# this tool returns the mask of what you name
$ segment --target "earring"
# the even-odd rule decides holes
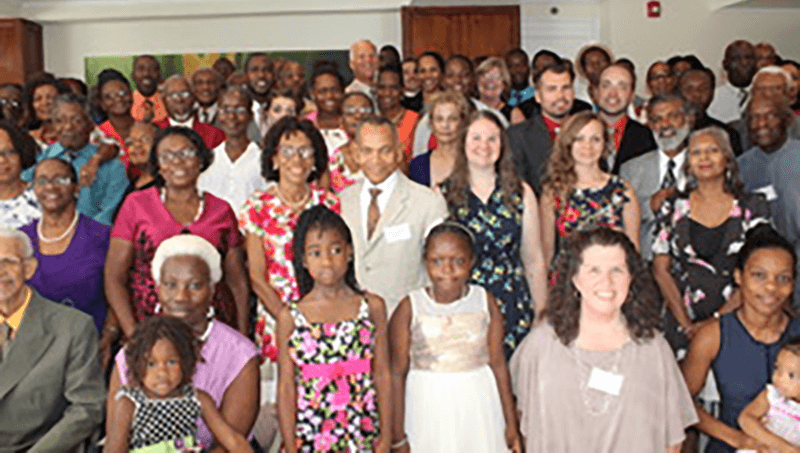
[[[210,306],[207,312],[207,318],[210,319],[214,318],[215,316],[215,310],[213,306]]]
[[[154,314],[159,314],[161,311],[161,307],[160,303],[157,303],[154,308]]]
[[[725,179],[726,181],[730,181],[732,178],[732,173],[730,168],[728,168],[725,173]]]

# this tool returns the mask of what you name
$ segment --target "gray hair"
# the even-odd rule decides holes
[[[687,142],[690,144],[695,139],[700,136],[707,135],[712,137],[719,147],[726,159],[726,167],[724,188],[726,192],[731,194],[738,199],[745,195],[744,185],[739,175],[738,165],[735,154],[731,145],[729,134],[722,128],[718,126],[709,126],[704,128],[693,131],[689,136]],[[683,173],[689,177],[689,183],[692,188],[697,185],[693,175],[689,171],[689,160],[688,155],[683,164]]]
[[[29,236],[23,232],[19,230],[6,227],[2,226],[4,227],[0,227],[0,238],[13,239],[15,240],[22,246],[23,258],[29,258],[33,257],[34,252]]]
[[[155,253],[151,266],[152,275],[156,284],[160,283],[161,271],[165,262],[170,258],[178,256],[189,256],[196,257],[204,261],[209,267],[211,283],[216,284],[221,280],[222,276],[221,259],[219,251],[210,243],[205,239],[196,235],[186,234],[179,234],[164,241],[159,245]]]
[[[163,96],[166,92],[166,87],[170,81],[176,81],[180,80],[186,83],[190,91],[193,93],[193,85],[190,79],[183,75],[177,74],[169,77],[162,82],[158,87],[158,92]]]
[[[375,51],[377,53],[378,51],[377,46],[371,41],[366,39],[362,39],[351,44],[349,51],[349,60],[353,61],[355,54],[355,48],[360,44],[367,44],[371,46]]]
[[[232,93],[235,93],[242,97],[245,101],[248,109],[252,109],[253,102],[252,97],[249,92],[246,88],[238,85],[231,85],[223,88],[220,93],[218,97],[218,102],[225,96]]]
[[[647,114],[649,116],[654,106],[661,103],[679,101],[681,102],[681,109],[685,115],[692,115],[696,113],[690,102],[686,98],[679,94],[675,93],[670,93],[663,95],[656,95],[650,98],[647,105]]]
[[[785,81],[785,90],[788,91],[792,88],[794,83],[791,75],[780,67],[776,66],[767,66],[762,68],[757,71],[753,78],[753,83],[759,75],[764,74],[775,74],[783,76]]]
[[[87,120],[91,121],[90,108],[86,98],[82,95],[69,92],[58,95],[53,101],[51,109],[51,114],[54,118],[58,109],[64,104],[75,104],[79,105]]]

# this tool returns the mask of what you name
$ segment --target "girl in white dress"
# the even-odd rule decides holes
[[[436,452],[521,452],[521,442],[511,390],[509,375],[503,352],[503,318],[493,296],[480,286],[468,284],[475,258],[474,241],[469,231],[459,223],[445,222],[434,227],[426,238],[423,257],[432,285],[414,291],[402,300],[391,318],[389,329],[391,354],[393,413],[392,451],[421,453]]]

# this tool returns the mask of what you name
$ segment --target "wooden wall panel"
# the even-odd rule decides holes
[[[497,6],[493,7],[402,7],[403,55],[418,55],[427,50],[434,50],[446,57],[458,53],[472,58],[484,55],[501,55],[511,48],[520,46],[520,6]]]
[[[42,29],[40,25],[23,19],[1,19],[0,24],[0,83],[6,83],[10,82],[23,84],[36,74],[43,71],[43,58]]]

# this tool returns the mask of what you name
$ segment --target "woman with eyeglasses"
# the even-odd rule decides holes
[[[197,132],[184,127],[169,127],[156,135],[150,156],[150,162],[157,186],[130,194],[124,201],[112,229],[108,261],[105,271],[106,294],[124,336],[129,338],[138,322],[157,312],[157,295],[150,269],[152,259],[159,244],[168,238],[181,234],[194,234],[204,238],[217,248],[223,260],[224,278],[216,287],[212,305],[218,318],[246,335],[248,311],[248,289],[242,253],[242,237],[237,227],[235,214],[227,202],[197,188],[198,177],[210,164],[212,155]]]
[[[109,246],[109,237],[111,228],[79,213],[76,207],[79,188],[77,175],[72,165],[62,159],[52,158],[38,162],[34,173],[33,189],[42,209],[42,217],[21,228],[30,238],[38,264],[36,271],[28,283],[46,298],[75,308],[92,316],[98,332],[102,330],[107,310],[105,295],[103,287],[103,271]]]
[[[120,158],[126,166],[126,170],[129,169],[130,163],[129,149],[126,142],[136,121],[131,114],[133,99],[128,79],[119,71],[112,69],[105,69],[98,76],[98,82],[96,86],[96,91],[99,98],[99,105],[108,119],[96,127],[102,134],[97,138],[104,143],[115,143],[122,151]]]
[[[30,136],[16,129],[8,123],[0,122],[0,225],[12,228],[18,228],[29,223],[41,216],[41,209],[32,189],[21,178],[21,171],[35,164],[35,156],[38,150],[36,144]]]

